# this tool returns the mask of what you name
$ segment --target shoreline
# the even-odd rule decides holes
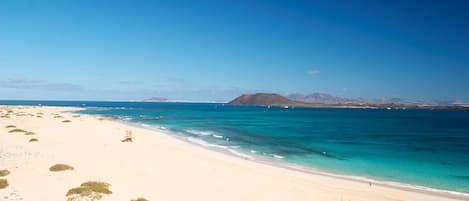
[[[162,129],[151,125],[145,124],[146,125],[130,122],[116,118],[108,120],[118,123],[124,124],[132,127],[144,129],[151,131],[165,134],[169,137],[189,144],[189,145],[198,147],[228,156],[237,158],[260,164],[268,165],[274,167],[303,173],[323,176],[368,184],[391,188],[413,192],[422,193],[427,193],[439,196],[465,200],[469,200],[469,194],[467,193],[443,189],[439,189],[430,187],[404,183],[392,181],[379,180],[362,176],[350,175],[330,172],[326,170],[294,163],[293,162],[276,160],[267,156],[245,153],[247,151],[243,149],[243,153],[237,154],[230,151],[232,149],[225,148],[221,148],[209,145],[205,146],[199,143],[194,142],[182,136],[175,134],[171,131],[166,129]],[[101,115],[89,115],[91,116],[103,116]],[[240,154],[247,155],[245,158]],[[83,114],[86,115],[90,114]]]
[[[224,152],[199,145],[162,131],[138,126],[129,122],[123,122],[107,119],[99,119],[99,115],[79,114],[82,116],[75,119],[71,117],[76,111],[86,109],[82,107],[20,106],[5,106],[17,110],[24,110],[35,113],[39,111],[52,114],[57,113],[73,121],[68,124],[61,123],[62,119],[56,119],[51,115],[39,119],[27,116],[0,119],[0,140],[7,145],[0,147],[0,164],[13,169],[11,177],[11,190],[22,192],[25,197],[30,196],[37,200],[62,200],[67,188],[86,178],[96,178],[111,182],[116,190],[109,200],[125,200],[136,191],[141,191],[150,200],[188,200],[184,195],[179,196],[175,194],[182,187],[187,194],[193,196],[191,200],[220,200],[215,197],[230,194],[225,200],[376,200],[469,200],[467,196],[453,194],[414,187],[390,184],[366,178],[334,174],[312,168],[308,170],[281,164],[273,160],[247,160],[225,150]],[[40,141],[34,145],[22,141],[19,136],[6,133],[4,126],[13,123],[20,127],[37,131]],[[65,162],[69,161],[76,167],[76,171],[61,174],[57,178],[42,169],[57,159]],[[28,181],[36,181],[35,177],[40,181],[48,182],[41,185],[51,185],[59,189],[42,192]],[[136,138],[135,142],[127,143],[120,142],[123,130],[132,129]],[[28,159],[16,156],[26,154],[33,159]],[[39,175],[27,173],[33,170]],[[368,186],[369,181],[373,182],[373,186]],[[131,175],[121,174],[129,171]],[[0,188],[0,197],[4,191]],[[0,105],[0,110],[6,107]],[[86,149],[82,150],[84,144]],[[250,191],[254,188],[255,192]]]

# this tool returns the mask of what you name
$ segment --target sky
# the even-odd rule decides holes
[[[281,94],[322,92],[338,96],[370,98],[393,97],[416,100],[469,100],[469,7],[469,1],[394,0],[386,1],[343,1],[249,0],[145,1],[141,0],[127,1],[68,1],[50,0],[44,1],[0,0],[0,99],[59,100],[140,100],[151,97],[164,97],[177,100],[202,101],[228,101],[243,93],[272,92]]]

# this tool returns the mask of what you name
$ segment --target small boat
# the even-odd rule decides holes
[[[288,109],[290,107],[288,106],[283,106],[284,109]]]

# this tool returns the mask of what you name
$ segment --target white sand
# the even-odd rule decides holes
[[[198,201],[232,201],[276,201],[316,200],[335,201],[354,201],[405,200],[413,201],[436,200],[440,201],[451,200],[468,200],[467,197],[450,197],[433,193],[425,193],[376,185],[371,186],[367,183],[321,175],[310,174],[262,164],[205,149],[174,138],[162,133],[135,127],[107,120],[99,120],[95,117],[82,115],[74,119],[71,114],[62,112],[77,108],[51,107],[12,107],[0,106],[0,115],[8,110],[33,114],[40,112],[44,113],[40,119],[35,116],[17,116],[10,113],[10,118],[0,118],[0,169],[9,169],[11,174],[5,177],[10,185],[4,189],[0,189],[0,200],[53,201],[63,201],[67,199],[65,195],[70,188],[76,187],[87,181],[103,181],[111,184],[112,194],[104,196],[102,200],[128,201],[141,196],[151,201]],[[65,163],[74,167],[74,171],[50,172],[49,167],[57,163]],[[37,135],[27,136],[20,133],[11,134],[5,126],[11,124],[23,129],[33,132]],[[130,143],[121,142],[127,130],[133,130],[134,142]],[[59,113],[65,118],[54,118],[53,113]],[[38,138],[39,142],[29,142],[29,138]],[[61,123],[68,118],[71,123]]]

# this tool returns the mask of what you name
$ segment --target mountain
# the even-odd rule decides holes
[[[295,101],[303,102],[308,103],[327,104],[331,104],[366,105],[366,104],[373,105],[384,105],[388,104],[405,105],[418,105],[441,106],[448,106],[463,105],[458,103],[462,101],[440,101],[436,100],[430,101],[419,101],[400,99],[401,98],[386,97],[373,99],[353,98],[345,98],[323,93],[314,93],[305,95],[300,93],[293,93],[295,94],[290,94],[285,97]]]
[[[236,98],[228,103],[228,104],[235,105],[293,105],[298,104],[298,102],[290,100],[287,98],[277,94],[269,93],[257,93],[255,94],[244,94]]]
[[[299,94],[292,94],[288,95],[288,98],[275,93],[257,93],[255,94],[244,94],[229,102],[230,105],[239,105],[280,106],[311,107],[334,108],[373,108],[396,109],[462,109],[467,110],[469,109],[468,104],[461,101],[456,104],[447,105],[429,104],[429,102],[415,101],[410,101],[397,98],[388,98],[388,97],[377,99],[365,99],[359,98],[355,99],[339,97],[321,93],[316,93],[307,95]],[[442,103],[433,101],[433,103]]]
[[[331,104],[348,104],[362,102],[357,99],[350,99],[334,96],[328,94],[322,93],[315,93],[307,95],[305,95],[298,93],[294,93],[296,94],[291,94],[286,97],[290,99],[291,100],[308,103],[312,103]]]

